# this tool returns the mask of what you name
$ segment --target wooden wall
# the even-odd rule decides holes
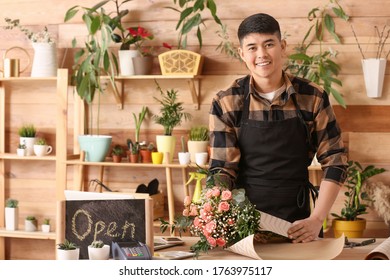
[[[338,88],[347,102],[347,109],[343,109],[332,100],[345,137],[345,143],[349,144],[349,132],[362,133],[366,136],[373,132],[375,136],[390,132],[390,94],[389,63],[387,67],[382,98],[372,99],[366,97],[361,65],[361,56],[350,27],[352,23],[367,57],[373,56],[377,47],[374,26],[382,27],[390,21],[390,7],[387,0],[358,1],[354,0],[341,0],[340,3],[351,18],[349,24],[336,19],[336,30],[344,40],[342,45],[336,44],[332,38],[326,38],[325,48],[331,47],[339,52],[337,60],[341,67],[340,78],[344,85]],[[71,41],[75,35],[79,42],[83,41],[86,32],[79,16],[68,23],[64,23],[64,16],[67,9],[80,4],[91,8],[99,0],[29,0],[2,0],[0,4],[0,26],[5,26],[3,18],[20,19],[21,24],[39,32],[46,25],[57,39],[59,67],[71,68],[74,51],[71,47]],[[219,40],[215,33],[217,29],[210,20],[206,20],[203,33],[205,46],[199,50],[195,36],[189,38],[189,49],[200,51],[206,58],[200,86],[200,110],[194,110],[186,83],[178,81],[166,81],[160,82],[163,89],[175,88],[179,90],[181,99],[185,104],[185,109],[193,115],[194,121],[185,123],[174,130],[174,136],[186,135],[192,124],[207,124],[209,108],[213,97],[220,89],[227,88],[234,79],[247,73],[245,65],[216,51]],[[306,17],[311,8],[324,6],[329,1],[319,0],[246,0],[239,2],[235,0],[215,0],[218,5],[218,13],[223,22],[227,24],[231,39],[237,46],[236,29],[242,19],[255,12],[269,13],[279,20],[283,33],[287,34],[289,52],[300,42],[310,25]],[[103,101],[101,125],[104,131],[112,134],[114,143],[125,144],[125,139],[134,137],[134,121],[131,113],[138,113],[142,105],[147,105],[152,113],[157,113],[159,108],[152,97],[159,95],[153,81],[127,81],[125,87],[125,101],[123,110],[118,110],[112,96],[104,96]],[[176,45],[175,27],[178,17],[177,13],[164,7],[172,5],[173,0],[132,0],[124,6],[131,11],[126,21],[129,26],[140,24],[155,34],[155,39],[150,43],[157,48],[159,53],[165,50],[160,46],[165,42]],[[133,187],[141,183],[146,183],[155,177],[159,178],[163,190],[165,182],[164,174],[137,169],[135,173],[121,168],[113,169],[106,168],[104,176],[107,184],[115,189]],[[24,47],[33,58],[33,49],[26,37],[17,30],[10,31],[0,28],[0,56],[11,46]],[[365,148],[368,154],[358,156],[363,163],[373,160],[379,166],[388,166],[390,162],[390,149],[386,145],[372,160],[369,147],[383,143],[371,144],[370,137],[352,138]],[[157,126],[149,119],[144,122],[141,132],[141,139],[153,142],[156,134],[162,133],[162,127]],[[6,129],[10,143],[17,143],[16,129],[21,125],[21,119],[15,118]],[[177,208],[181,207],[183,195],[180,174],[174,174],[176,190],[175,197]],[[12,109],[18,114],[23,112],[23,99]],[[22,65],[28,61],[20,54],[12,52],[8,56],[21,57]],[[155,58],[153,74],[160,74],[158,62]],[[390,185],[388,172],[379,178]],[[381,220],[374,213],[369,218],[376,222]],[[91,167],[90,178],[98,175]],[[31,67],[21,75],[29,76]],[[390,51],[390,46],[386,43],[385,52]],[[16,258],[21,257],[16,254],[7,257]],[[113,44],[112,49],[117,50],[119,46]],[[44,131],[51,136],[54,131]],[[340,207],[340,199],[334,208]],[[12,240],[11,245],[15,246],[16,241]],[[314,44],[313,51],[319,47]],[[47,100],[40,100],[44,105]],[[381,223],[380,228],[387,228]],[[72,144],[67,149],[72,150]],[[70,88],[69,95],[73,94]],[[207,13],[206,18],[211,19]]]

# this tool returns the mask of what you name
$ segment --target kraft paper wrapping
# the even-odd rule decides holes
[[[345,240],[344,235],[336,239],[332,238],[318,240],[306,243],[269,243],[265,244],[259,243],[254,244],[254,235],[251,235],[227,248],[227,250],[245,256],[255,259],[274,260],[329,260],[334,258],[342,252]],[[288,228],[291,226],[291,223],[265,213],[261,212],[261,218],[260,225],[262,229],[274,232],[286,237]]]
[[[374,249],[367,255],[365,259],[368,260],[389,260],[390,258],[390,237]]]

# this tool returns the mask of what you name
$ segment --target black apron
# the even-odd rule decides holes
[[[308,156],[310,144],[307,126],[304,121],[294,95],[292,96],[297,112],[297,117],[278,121],[258,121],[248,119],[250,98],[249,93],[249,81],[244,84],[244,92],[245,98],[238,141],[241,154],[241,158],[239,166],[239,175],[236,186],[245,188],[247,197],[259,210],[291,222],[310,217],[310,196],[316,190],[309,181],[307,166],[311,163]]]

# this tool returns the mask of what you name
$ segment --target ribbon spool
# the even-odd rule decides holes
[[[4,78],[19,77],[21,73],[25,71],[30,65],[31,61],[30,62],[30,57],[28,53],[24,48],[15,46],[10,48],[6,50],[3,56],[3,69],[0,69],[0,71],[4,73],[3,74]],[[28,58],[28,62],[26,66],[21,70],[20,69],[20,59],[14,58],[7,58],[7,54],[12,50],[14,50],[17,49],[21,50],[26,54]]]

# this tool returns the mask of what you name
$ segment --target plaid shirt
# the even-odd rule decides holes
[[[290,95],[296,92],[296,98],[305,121],[310,131],[312,145],[316,151],[317,159],[321,163],[324,174],[323,179],[342,185],[346,178],[347,156],[341,135],[340,129],[336,121],[334,113],[326,92],[320,87],[309,81],[283,73],[286,86],[286,90],[278,96],[271,102],[262,97],[254,90],[253,77],[250,77],[249,88],[250,107],[249,119],[264,121],[274,121],[297,117],[296,109]],[[233,85],[225,91],[220,91],[213,99],[209,117],[211,155],[210,168],[211,173],[219,172],[224,175],[223,180],[233,186],[235,180],[239,171],[240,151],[237,144],[244,101],[243,78],[234,81]],[[313,159],[314,151],[308,153],[309,163]]]

